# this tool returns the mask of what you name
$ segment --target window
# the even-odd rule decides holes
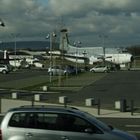
[[[56,120],[56,125],[58,130],[66,131],[77,132],[82,132],[84,133],[86,129],[90,129],[95,133],[101,133],[101,131],[95,126],[82,118],[79,117],[74,115],[68,114],[58,114],[58,116]]]
[[[37,113],[36,116],[37,116],[36,119],[36,128],[41,129],[53,130],[56,129],[56,122],[57,114],[42,113]]]
[[[24,113],[17,113],[13,114],[13,115],[10,120],[9,122],[9,126],[14,127],[25,127],[25,120],[26,114]]]
[[[84,131],[88,128],[92,129],[94,133],[99,132],[99,129],[96,127],[92,125],[87,121],[77,116],[69,114],[57,113],[53,113],[35,112],[31,113],[28,112],[24,113],[14,113],[9,122],[9,126],[14,127],[19,127],[28,128],[37,129],[54,130],[63,131],[80,132],[86,132]]]

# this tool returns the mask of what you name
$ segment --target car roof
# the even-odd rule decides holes
[[[10,112],[52,112],[67,113],[72,113],[76,114],[74,113],[81,115],[84,113],[76,108],[72,107],[57,106],[43,106],[45,105],[38,106],[34,105],[36,106],[32,106],[26,105],[28,106],[22,106],[14,108],[12,108],[9,110],[7,111]]]
[[[93,115],[91,119],[91,115],[88,113],[82,111],[74,107],[70,107],[58,106],[43,106],[45,105],[39,106],[30,106],[26,105],[28,106],[23,106],[10,109],[8,112],[13,113],[11,114],[15,113],[24,112],[35,113],[40,112],[38,113],[42,112],[59,113],[73,114],[75,115],[86,119],[95,123],[96,124],[97,124],[103,129],[109,130],[109,127],[108,127],[103,123],[98,120],[97,120]]]

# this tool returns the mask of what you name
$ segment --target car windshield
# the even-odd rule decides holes
[[[108,131],[112,129],[107,125],[107,124],[103,122],[98,119],[97,119],[92,115],[86,112],[84,112],[84,115],[86,119],[87,119],[93,124],[100,128],[100,129]]]

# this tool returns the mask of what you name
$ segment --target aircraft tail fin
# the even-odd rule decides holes
[[[63,29],[59,32],[61,32],[60,39],[60,44],[59,49],[62,51],[67,51],[68,49],[69,40],[68,39],[67,29]]]

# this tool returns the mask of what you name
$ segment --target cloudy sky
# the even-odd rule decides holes
[[[45,36],[50,32],[57,31],[57,35],[61,27],[67,27],[71,44],[75,41],[81,41],[83,46],[99,46],[103,44],[103,40],[105,41],[105,45],[121,46],[126,45],[140,44],[140,0],[0,0],[0,17],[4,22],[6,26],[4,28],[0,26],[0,41],[11,41],[16,34],[20,40],[45,40]]]

